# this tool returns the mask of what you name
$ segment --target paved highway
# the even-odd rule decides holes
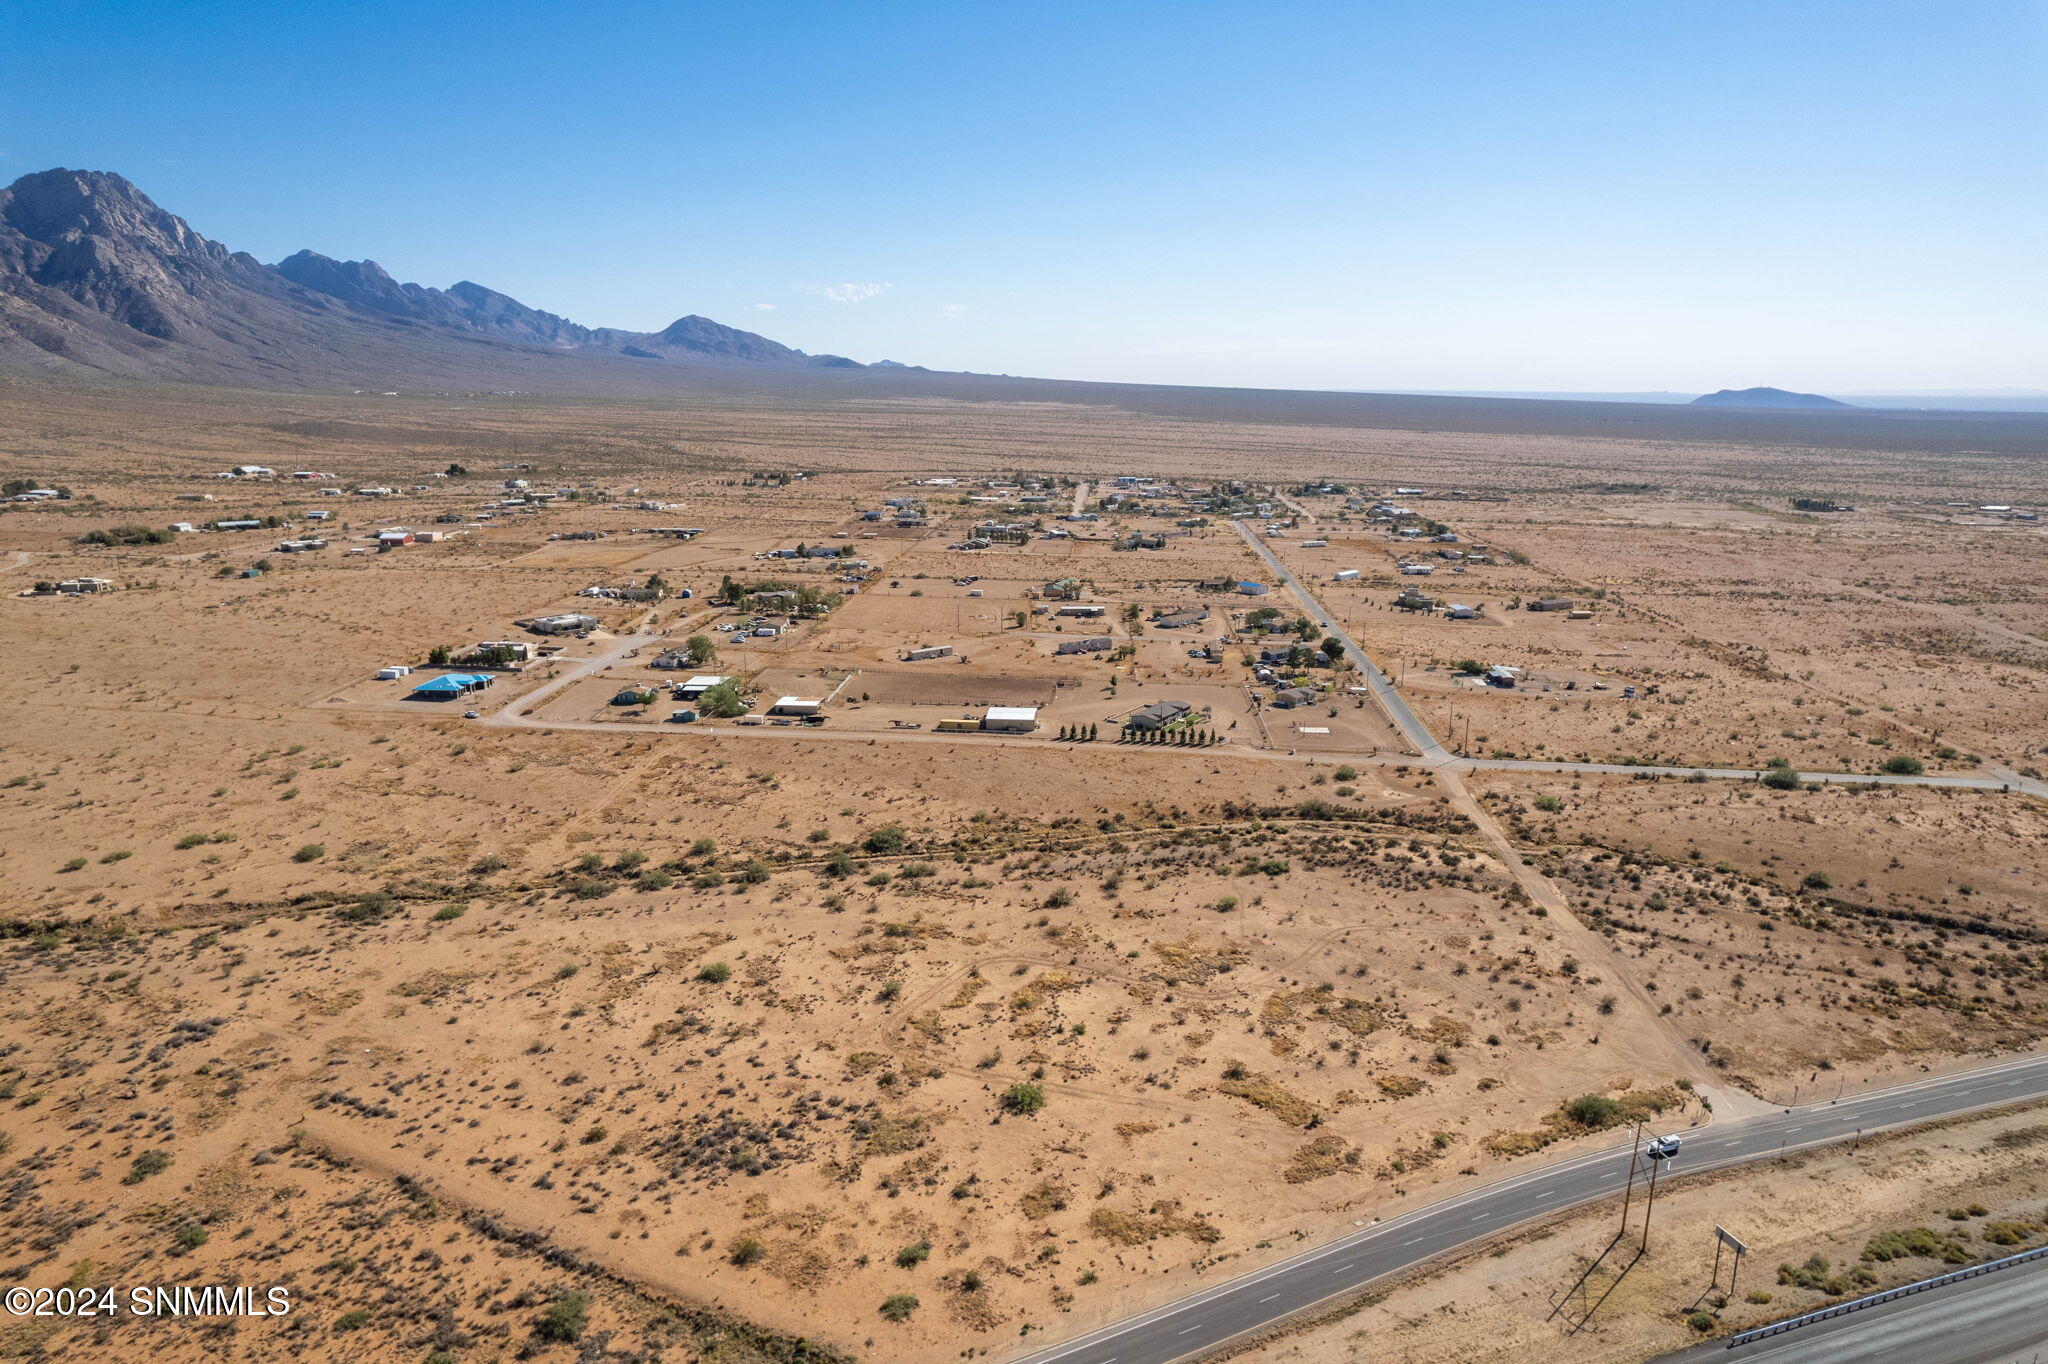
[[[1509,1227],[1620,1192],[1628,1165],[1627,1147],[1621,1145],[1555,1162],[1412,1211],[1258,1271],[1022,1358],[1025,1364],[1169,1364],[1255,1333],[1307,1308],[1356,1291],[1373,1281]],[[1704,1171],[1868,1133],[2013,1101],[2048,1097],[2048,1056],[2038,1056],[1688,1132],[1675,1173]]]
[[[2048,1259],[1883,1304],[1730,1350],[1725,1342],[1710,1342],[1659,1358],[1651,1364],[1842,1364],[2030,1364],[2048,1353]]]

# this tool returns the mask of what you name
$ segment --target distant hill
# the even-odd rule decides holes
[[[466,280],[444,290],[395,280],[373,260],[345,261],[303,249],[272,266],[202,237],[120,175],[56,168],[24,176],[0,192],[0,373],[88,373],[278,387],[342,385],[607,388],[625,382],[610,371],[646,373],[649,361],[739,363],[793,368],[864,369],[845,357],[810,355],[756,334],[691,314],[654,333],[586,327]]]
[[[1741,390],[1723,390],[1692,399],[1692,406],[1782,409],[1845,409],[1853,406],[1818,394],[1797,393],[1770,387],[1754,387]]]

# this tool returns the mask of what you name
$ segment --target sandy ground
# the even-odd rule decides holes
[[[1043,470],[1056,508],[1115,468],[1216,480],[1298,469],[1379,491],[1414,482],[1473,491],[1416,503],[1495,555],[1456,578],[1488,623],[1395,614],[1404,554],[1334,498],[1290,494],[1316,521],[1278,544],[1442,730],[1479,751],[1822,761],[1862,768],[1904,752],[1936,768],[2039,761],[2038,533],[1949,512],[1951,497],[2024,503],[2040,476],[1991,456],[1687,447],[1181,421],[1052,405],[506,402],[0,392],[20,473],[79,495],[0,513],[7,591],[80,574],[114,579],[111,594],[0,596],[0,975],[6,980],[0,1264],[33,1283],[277,1277],[308,1304],[290,1327],[51,1336],[96,1358],[575,1357],[535,1325],[560,1293],[590,1294],[586,1343],[721,1361],[799,1357],[798,1335],[849,1356],[933,1361],[1136,1309],[1370,1214],[1579,1140],[1558,1105],[1593,1091],[1698,1120],[1711,1093],[1732,1104],[2028,1044],[2042,1036],[2043,812],[2016,796],[1475,775],[1482,808],[1424,772],[1343,760],[1397,748],[1394,731],[1325,664],[1292,667],[1319,699],[1283,712],[1247,660],[1295,638],[1295,601],[1198,590],[1257,571],[1241,539],[1215,523],[1149,551],[1109,548],[1125,531],[1175,528],[1175,513],[1110,512],[1072,538],[964,551],[980,476]],[[711,662],[758,697],[833,693],[826,737],[663,724],[671,705],[610,706],[620,689],[668,681],[639,635],[713,640]],[[377,669],[524,633],[517,621],[563,610],[597,617],[592,634],[461,703],[418,703]],[[753,613],[710,604],[725,582],[817,588],[831,609],[772,639],[717,630]],[[1221,744],[1170,748],[1109,742],[1121,716],[1154,699],[1186,699]],[[86,530],[251,515],[286,524],[114,548],[78,544]],[[993,703],[1042,705],[1035,737],[938,739],[932,722]],[[207,476],[249,460],[397,490],[384,500]],[[599,731],[474,724],[613,652],[534,711]],[[1474,654],[1531,670],[1515,694],[1459,691],[1447,668]],[[1825,522],[1784,512],[1786,492],[1822,486],[1869,506]],[[1507,608],[1550,591],[1598,601],[1591,622]],[[457,532],[448,542],[351,555],[392,525]],[[928,524],[903,530],[859,519],[891,496],[923,499]],[[536,511],[496,507],[512,477],[575,495]],[[656,576],[678,595],[645,606],[579,595]],[[756,557],[800,544],[846,545],[872,566]],[[1045,585],[1066,577],[1104,617],[1060,618]],[[1110,653],[1062,657],[1059,642],[1097,633]],[[1153,618],[1200,603],[1211,616],[1177,631]],[[278,542],[312,530],[329,549],[288,556]]]

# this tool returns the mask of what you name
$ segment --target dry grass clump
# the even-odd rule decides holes
[[[1219,1092],[1240,1098],[1267,1112],[1289,1126],[1307,1127],[1318,1117],[1318,1110],[1314,1104],[1266,1077],[1251,1075],[1244,1077],[1219,1081],[1216,1088]]]
[[[1231,970],[1250,959],[1250,949],[1238,944],[1226,942],[1205,946],[1192,937],[1178,942],[1158,942],[1151,945],[1153,953],[1159,958],[1159,965],[1151,974],[1168,985],[1205,985],[1218,974]]]
[[[1062,1210],[1066,1207],[1071,1197],[1071,1190],[1062,1185],[1049,1181],[1039,1184],[1019,1198],[1019,1207],[1026,1217],[1032,1220],[1044,1220],[1054,1212]]]
[[[1360,1157],[1360,1150],[1334,1134],[1326,1134],[1313,1139],[1296,1149],[1282,1174],[1286,1182],[1292,1184],[1304,1183],[1334,1175],[1349,1167],[1356,1167]]]
[[[1142,1213],[1118,1211],[1105,1206],[1096,1208],[1089,1218],[1089,1227],[1097,1235],[1120,1245],[1137,1246],[1167,1236],[1183,1236],[1202,1243],[1213,1243],[1221,1238],[1221,1230],[1197,1216],[1184,1216],[1177,1201],[1160,1201]]]

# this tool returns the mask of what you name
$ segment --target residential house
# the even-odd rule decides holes
[[[1161,700],[1140,707],[1131,713],[1126,722],[1128,727],[1145,732],[1161,730],[1175,723],[1191,713],[1192,707],[1189,703],[1177,700]]]

